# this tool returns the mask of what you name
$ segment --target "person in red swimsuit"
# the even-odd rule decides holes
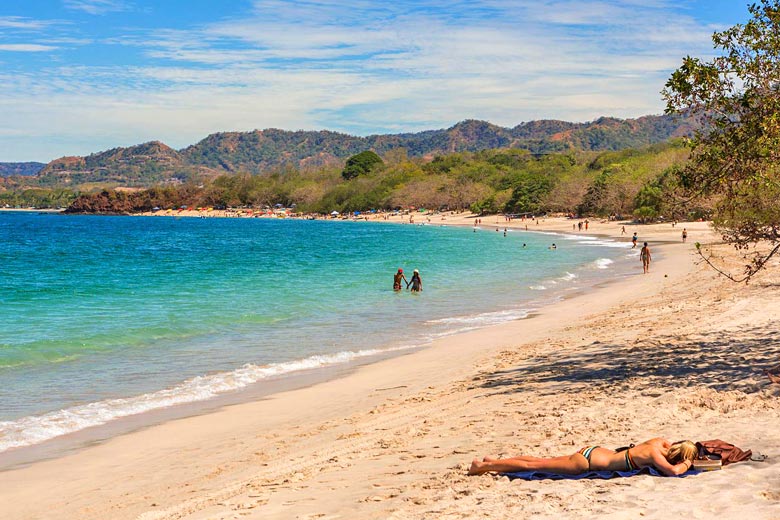
[[[409,283],[405,277],[403,273],[403,269],[399,268],[397,272],[394,276],[393,290],[398,291],[402,290],[402,284],[401,286],[402,281],[407,284]]]

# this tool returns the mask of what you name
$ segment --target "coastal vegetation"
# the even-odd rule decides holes
[[[73,190],[62,188],[49,189],[45,188],[30,188],[28,189],[13,189],[4,191],[0,188],[0,207],[23,208],[33,207],[38,208],[64,208],[71,204],[80,193]]]
[[[187,183],[135,191],[104,190],[79,196],[70,206],[69,211],[96,213],[126,213],[185,207],[244,207],[267,208],[279,205],[296,208],[298,212],[327,214],[335,210],[343,214],[357,211],[420,208],[458,210],[469,210],[479,213],[537,213],[559,212],[589,215],[618,215],[643,219],[688,217],[686,207],[670,205],[666,192],[667,179],[674,168],[685,162],[688,153],[680,141],[642,148],[597,153],[580,151],[563,153],[534,154],[526,150],[496,149],[438,155],[429,160],[409,157],[400,149],[388,154],[383,161],[376,154],[360,154],[346,163],[362,165],[360,174],[343,175],[347,168],[323,168],[306,171],[289,169],[261,175],[240,174],[222,175],[201,184]]]
[[[764,0],[749,6],[751,20],[713,35],[714,48],[721,54],[708,62],[688,56],[667,82],[664,92],[668,113],[683,116],[696,121],[698,129],[689,141],[691,157],[677,172],[674,189],[680,200],[691,201],[712,200],[712,220],[725,241],[741,251],[746,262],[742,275],[733,275],[714,265],[711,255],[702,253],[705,260],[734,281],[747,281],[780,251],[780,112],[780,0]]]

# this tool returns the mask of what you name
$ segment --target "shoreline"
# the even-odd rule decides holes
[[[8,208],[0,207],[0,212],[16,212],[39,213],[62,213],[66,210],[62,209],[44,208],[39,209],[35,208]]]
[[[0,507],[14,518],[47,518],[46,511],[58,511],[57,518],[234,518],[311,518],[334,515],[350,518],[418,518],[463,513],[476,517],[493,504],[496,519],[533,511],[555,517],[588,513],[599,504],[572,505],[566,494],[579,492],[575,483],[555,487],[562,500],[547,497],[540,503],[517,500],[523,488],[489,476],[465,478],[465,468],[476,453],[516,452],[525,445],[541,456],[587,440],[619,443],[618,435],[634,440],[648,429],[654,434],[703,436],[706,424],[692,421],[688,410],[639,418],[635,405],[664,404],[664,395],[641,386],[656,376],[643,375],[609,400],[611,387],[591,388],[567,374],[576,363],[554,364],[556,358],[574,360],[590,354],[589,363],[608,363],[596,354],[612,343],[615,350],[660,347],[644,346],[645,321],[656,334],[700,334],[724,325],[767,322],[738,315],[748,307],[723,292],[721,282],[691,262],[692,243],[657,245],[662,254],[648,275],[633,276],[544,307],[533,317],[439,339],[429,348],[357,368],[343,377],[188,418],[173,420],[111,439],[64,456],[0,473]],[[743,447],[778,453],[776,436],[759,440],[749,431],[772,432],[774,402],[751,395],[741,408],[728,409],[722,437]],[[637,479],[623,511],[651,510],[653,496],[663,496],[669,481],[659,481],[655,495]],[[715,398],[706,387],[686,385],[672,392],[678,402]],[[594,412],[623,401],[626,410],[616,410],[617,418],[594,430]],[[685,316],[696,323],[658,321],[670,306],[688,306]],[[780,497],[757,495],[752,487],[750,505],[759,507],[756,519]],[[649,237],[674,241],[667,224],[643,228]],[[743,478],[753,466],[737,465],[710,478]],[[714,293],[702,303],[688,293],[712,288]],[[775,469],[774,478],[750,481],[771,489],[780,480]],[[610,494],[614,482],[588,484]],[[550,483],[527,483],[544,494]],[[717,406],[702,410],[706,417],[721,413]],[[561,233],[562,223],[538,228]],[[628,356],[637,370],[645,357]],[[691,241],[705,241],[691,225]],[[525,367],[557,366],[542,373]],[[698,476],[687,481],[700,485],[704,476]],[[711,507],[723,507],[723,500],[714,500]],[[619,326],[626,322],[637,324],[634,328]],[[772,391],[756,381],[762,392]],[[626,494],[625,484],[615,492]],[[515,383],[515,374],[526,374]]]

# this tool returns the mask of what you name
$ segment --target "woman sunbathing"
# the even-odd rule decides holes
[[[629,471],[646,467],[653,467],[665,475],[672,476],[683,474],[690,469],[697,454],[696,445],[691,441],[682,441],[672,444],[667,439],[655,438],[624,450],[617,451],[597,446],[588,446],[571,455],[548,458],[521,456],[503,459],[486,457],[481,461],[475,459],[471,465],[468,475],[478,475],[488,472],[498,472],[502,473],[532,471],[572,475],[582,474],[591,471]]]

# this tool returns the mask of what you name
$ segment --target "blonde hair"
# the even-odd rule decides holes
[[[698,454],[698,450],[696,444],[689,440],[673,443],[667,452],[666,459],[672,464],[677,464],[687,460],[693,462],[696,458]]]

